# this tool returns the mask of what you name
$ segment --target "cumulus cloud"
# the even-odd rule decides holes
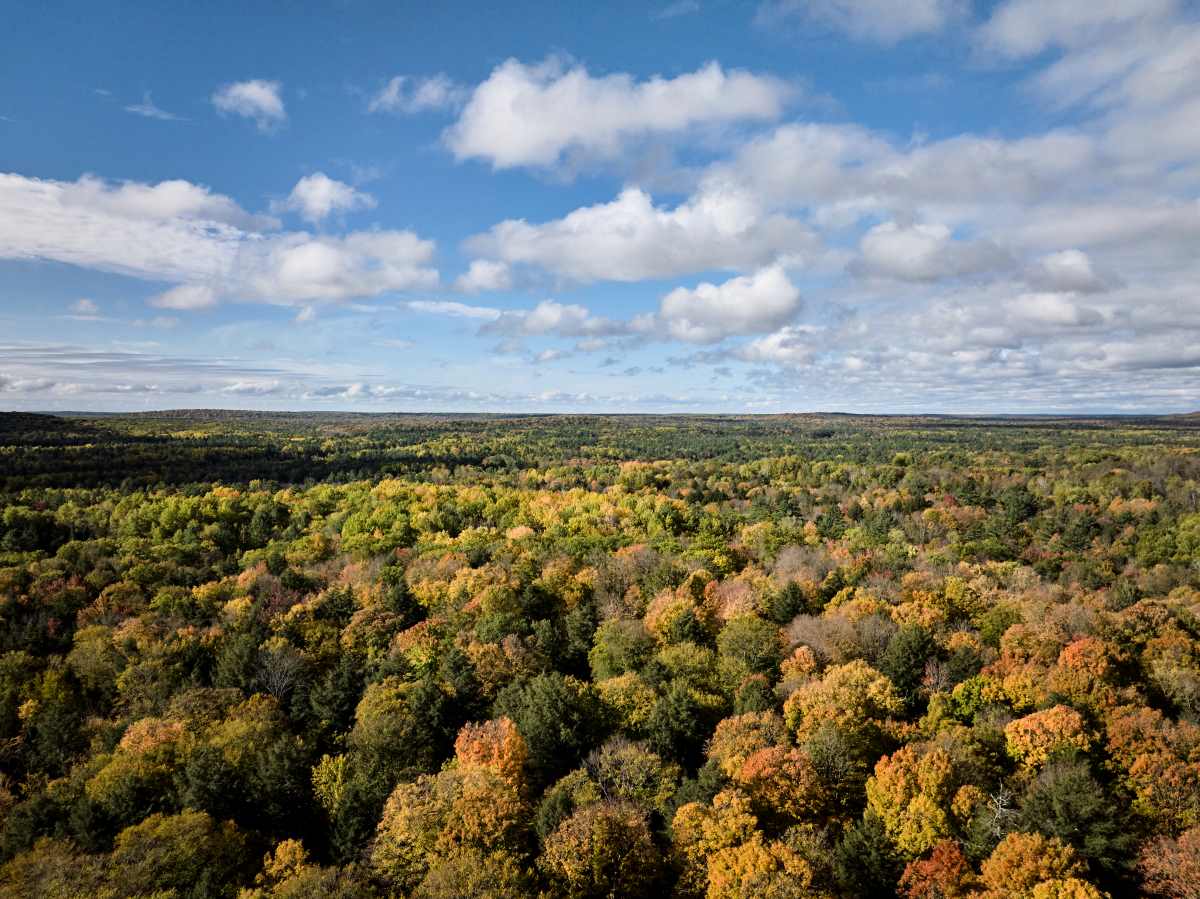
[[[788,325],[775,332],[749,342],[735,349],[732,354],[737,358],[747,362],[776,364],[790,367],[806,365],[813,361],[820,349],[814,337],[821,332],[813,327]]]
[[[456,289],[468,293],[476,293],[486,291],[506,290],[512,287],[511,271],[507,263],[493,260],[477,259],[471,262],[467,271],[455,281]]]
[[[212,194],[205,188],[176,180],[155,185],[131,184],[113,185],[87,175],[75,182],[43,180],[14,174],[0,174],[0,258],[54,261],[154,280],[182,281],[203,279],[229,271],[244,233],[239,226],[254,220],[229,198]]]
[[[1117,283],[1115,278],[1103,276],[1096,271],[1088,254],[1076,249],[1069,249],[1047,255],[1038,260],[1030,269],[1027,275],[1028,280],[1036,286],[1055,292],[1071,292],[1090,293],[1103,291],[1112,287]]]
[[[1011,257],[993,243],[986,241],[956,241],[948,227],[940,224],[915,224],[904,226],[893,221],[880,224],[867,231],[860,242],[860,257],[852,264],[852,271],[865,276],[917,282],[929,282],[994,270],[1011,265]]]
[[[688,366],[728,366],[754,384],[755,402],[865,408],[1026,409],[1176,406],[1200,396],[1200,266],[1195,251],[1200,235],[1200,25],[1190,4],[1003,0],[991,5],[974,43],[992,66],[1007,65],[1049,112],[1027,118],[1017,137],[982,134],[906,138],[848,122],[783,122],[790,89],[779,81],[711,66],[680,77],[607,76],[567,62],[503,64],[465,96],[412,77],[387,83],[375,110],[405,112],[454,107],[460,114],[442,138],[459,159],[480,159],[498,169],[602,163],[625,174],[628,188],[555,218],[512,216],[466,242],[471,266],[453,282],[454,291],[473,293],[550,280],[564,292],[590,282],[673,279],[627,294],[662,297],[637,313],[615,313],[579,292],[515,310],[434,299],[355,305],[355,311],[450,316],[513,355],[494,361],[519,381],[523,364],[603,349],[617,372],[662,341],[691,344]],[[289,231],[199,184],[118,184],[87,176],[71,183],[0,175],[0,259],[53,260],[155,281],[154,303],[173,309],[203,308],[220,300],[288,303],[311,317],[324,303],[437,287],[432,244],[409,232],[359,232],[334,237]],[[199,381],[216,397],[257,399],[221,388],[279,381],[282,392],[261,398],[263,406],[308,397],[329,402],[457,404],[454,391],[390,383],[376,374],[232,371],[193,377],[157,360],[13,364],[4,349],[4,378],[50,398],[96,383],[105,396],[176,393]],[[793,22],[823,22],[863,39],[894,41],[954,26],[958,4],[798,1],[774,5]],[[319,223],[364,201],[329,191],[287,207]],[[461,403],[598,403],[573,388],[535,401],[532,394],[483,392]],[[320,337],[351,317],[322,313]],[[649,357],[628,368],[652,377]]]
[[[56,261],[175,285],[151,301],[162,308],[189,309],[209,307],[221,296],[283,304],[298,304],[374,296],[389,291],[437,287],[439,275],[433,266],[434,244],[409,231],[384,230],[352,232],[342,236],[316,236],[303,232],[276,233],[254,229],[278,223],[243,211],[232,200],[187,182],[112,185],[87,176],[76,182],[56,182],[0,173],[0,258]]]
[[[209,285],[193,284],[183,284],[175,287],[154,296],[148,300],[149,305],[158,308],[178,310],[194,310],[210,308],[218,304],[219,296],[216,290]]]
[[[739,147],[733,159],[715,166],[712,179],[735,182],[763,197],[772,197],[776,201],[808,204],[832,201],[850,194],[870,192],[860,181],[869,168],[892,159],[896,154],[889,142],[865,128],[850,124],[787,123],[748,141]]]
[[[439,273],[431,267],[435,244],[408,231],[381,231],[353,232],[341,237],[317,236],[301,233],[282,235],[264,241],[248,243],[240,255],[234,277],[237,293],[271,303],[292,304],[304,301],[337,301],[395,291],[437,287]]]
[[[1025,245],[1038,248],[1067,245],[1075,247],[1152,247],[1177,249],[1186,255],[1200,237],[1200,201],[1163,197],[1142,203],[1101,199],[1071,203],[1049,203],[1026,208],[1021,221],[1012,230],[1015,239]]]
[[[595,352],[611,346],[615,339],[660,340],[706,344],[717,343],[730,336],[768,333],[793,319],[801,308],[800,292],[777,265],[747,276],[737,277],[720,284],[701,283],[694,288],[677,288],[663,297],[656,312],[619,320],[596,314],[583,305],[547,299],[528,309],[505,310],[450,301],[410,301],[405,304],[411,311],[480,321],[479,335],[500,335],[513,339],[501,345],[508,351],[520,351],[524,345],[517,338],[548,337],[575,339],[577,352]]]
[[[612,158],[632,139],[649,135],[678,134],[696,126],[774,120],[781,114],[793,88],[778,79],[738,70],[726,72],[717,62],[674,78],[653,77],[641,82],[624,73],[593,77],[583,66],[567,67],[561,59],[550,59],[534,66],[510,58],[474,89],[458,120],[445,132],[444,141],[458,159],[484,159],[497,169],[525,166],[550,167],[572,154],[593,158]]]
[[[1117,162],[1134,172],[1147,172],[1150,166],[1192,162],[1200,151],[1200,136],[1191,124],[1200,112],[1200,25],[1193,5],[1175,0],[1149,0],[1139,3],[1103,2],[1084,4],[1060,0],[1006,0],[980,29],[978,39],[987,52],[1019,61],[1053,50],[1052,60],[1030,80],[1042,97],[1058,108],[1083,106],[1102,111],[1101,138]]]
[[[658,323],[671,338],[691,343],[716,343],[730,336],[758,334],[775,330],[793,320],[801,308],[801,293],[780,266],[772,266],[747,276],[735,277],[720,284],[702,283],[693,289],[677,288],[666,295],[661,301],[657,317]]]
[[[287,115],[282,96],[282,82],[256,79],[247,81],[230,83],[222,86],[212,95],[211,100],[216,109],[223,114],[232,114],[252,119],[260,131],[269,132],[286,122]]]
[[[484,327],[483,332],[528,336],[591,337],[615,335],[629,333],[629,324],[593,315],[586,307],[576,304],[562,304],[553,300],[543,300],[530,310],[505,311],[491,323]]]
[[[376,94],[372,97],[368,105],[368,112],[395,112],[409,114],[459,107],[469,94],[468,89],[450,79],[447,75],[440,73],[429,77],[395,76]]]
[[[76,182],[54,182],[23,178],[18,175],[0,176],[6,178],[0,185],[14,196],[19,192],[29,193],[44,185],[47,192],[54,193],[62,206],[72,209],[99,211],[131,219],[148,219],[164,221],[175,219],[224,224],[239,228],[259,230],[275,227],[278,223],[272,219],[247,213],[227,196],[213,193],[208,187],[179,179],[163,181],[153,185],[129,181],[113,183],[85,173]]]
[[[374,197],[359,191],[347,184],[329,177],[322,172],[316,172],[299,180],[281,207],[295,212],[311,223],[318,223],[332,214],[341,214],[357,210],[374,208],[376,204]]]
[[[1083,4],[1074,0],[1008,0],[997,6],[990,18],[980,29],[979,38],[985,48],[1007,56],[1020,57],[1035,55],[1052,46],[1088,43],[1116,29],[1127,29],[1138,24],[1163,18],[1178,8],[1178,0],[1137,0],[1133,3],[1122,0],[1100,0]]]
[[[1043,325],[1073,327],[1099,324],[1104,320],[1102,315],[1096,310],[1083,305],[1072,295],[1060,293],[1026,293],[1018,296],[1009,303],[1007,310],[1010,315],[1027,322]]]
[[[965,135],[925,144],[898,152],[869,171],[866,186],[871,190],[915,204],[941,202],[957,204],[976,204],[982,201],[1009,203],[1019,200],[1028,201],[1071,191],[1080,177],[1090,175],[1097,160],[1095,141],[1091,136],[1069,129],[1061,129],[1027,137],[1008,140]]]
[[[964,16],[968,6],[965,0],[767,0],[757,9],[756,24],[776,28],[780,23],[795,20],[832,27],[857,39],[891,43],[918,36],[940,32],[950,24]]]
[[[1189,337],[1174,336],[1154,343],[1124,339],[1109,340],[1083,348],[1072,359],[1072,366],[1084,371],[1106,370],[1122,372],[1171,371],[1200,368],[1200,345]],[[1194,388],[1189,391],[1193,399],[1195,395]]]
[[[1092,173],[1098,160],[1094,137],[1067,129],[1011,140],[965,135],[901,148],[884,136],[854,124],[784,124],[743,144],[731,160],[713,165],[708,179],[732,183],[779,206],[793,204],[815,207],[820,213],[849,209],[863,216],[875,210],[940,203],[966,209],[987,203],[1042,199],[1079,189],[1079,179]]]
[[[672,210],[655,206],[649,194],[638,188],[627,188],[612,202],[577,209],[561,219],[535,225],[522,220],[508,220],[493,227],[490,231],[471,239],[467,245],[478,255],[512,264],[531,264],[578,281],[614,280],[625,281],[672,277],[710,270],[752,268],[767,264],[783,253],[801,253],[814,247],[812,233],[802,224],[785,216],[765,213],[760,202],[745,192],[713,186]]]

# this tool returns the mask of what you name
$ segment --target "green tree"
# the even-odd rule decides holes
[[[607,729],[601,705],[592,687],[572,677],[552,672],[506,686],[496,698],[493,717],[507,717],[514,722],[527,743],[533,780],[541,784],[552,782],[576,764],[602,737]]]

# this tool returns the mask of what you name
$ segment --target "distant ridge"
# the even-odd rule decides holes
[[[65,431],[77,429],[77,425],[68,419],[74,416],[68,416],[57,413],[19,412],[0,412],[0,433],[9,433],[26,432],[35,430],[44,431]],[[86,415],[82,415],[78,417],[92,417]]]

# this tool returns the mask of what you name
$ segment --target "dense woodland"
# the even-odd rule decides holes
[[[105,417],[0,415],[0,895],[18,897],[709,897],[1200,897],[1200,419],[997,419],[797,417],[492,417],[303,415],[200,412]]]

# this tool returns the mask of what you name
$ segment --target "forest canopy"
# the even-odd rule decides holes
[[[1200,879],[1200,418],[546,417],[256,414],[200,411],[97,417],[0,414],[0,895],[19,897],[681,897],[1195,897]]]

